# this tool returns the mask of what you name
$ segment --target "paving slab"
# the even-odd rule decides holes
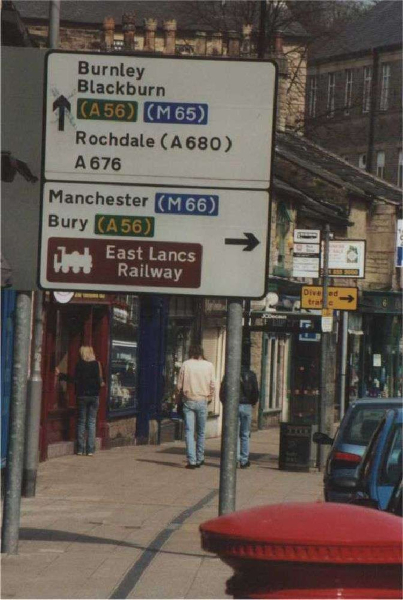
[[[225,598],[225,583],[233,571],[217,558],[201,550],[199,524],[217,516],[221,442],[219,438],[206,441],[206,462],[202,468],[191,471],[185,469],[186,462],[184,442],[167,443],[160,446],[131,446],[99,452],[91,460],[84,457],[71,456],[55,458],[39,465],[36,498],[22,499],[19,555],[2,557],[2,598]],[[316,501],[322,498],[322,475],[318,473],[296,473],[278,470],[279,433],[275,429],[253,433],[251,440],[251,468],[237,471],[236,510],[253,506],[304,500]]]

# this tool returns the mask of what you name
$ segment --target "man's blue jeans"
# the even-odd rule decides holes
[[[87,397],[80,397],[77,399],[78,403],[77,439],[77,453],[95,453],[96,420],[99,404],[99,398],[96,396]],[[87,429],[87,447],[85,441],[85,432]]]
[[[186,450],[188,463],[193,465],[200,463],[204,460],[205,431],[207,416],[207,400],[197,401],[189,399],[185,399],[183,409],[184,414],[185,432]],[[196,445],[194,440],[195,433],[195,429],[197,438]]]
[[[238,457],[238,461],[243,465],[247,463],[249,459],[249,447],[250,433],[252,417],[252,405],[248,404],[239,404],[239,426],[238,447],[237,451]]]

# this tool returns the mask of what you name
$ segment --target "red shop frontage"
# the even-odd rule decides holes
[[[43,358],[42,365],[43,388],[40,443],[40,457],[42,461],[59,454],[73,453],[76,425],[76,404],[74,384],[59,380],[55,373],[56,366],[62,373],[73,375],[79,355],[80,345],[92,345],[105,373],[109,370],[109,358],[110,316],[113,296],[102,294],[76,294],[68,304],[61,304],[54,299],[53,294],[45,293]],[[101,389],[98,419],[97,436],[101,441],[101,448],[105,443],[107,432],[107,419],[106,387]],[[65,450],[68,445],[72,446],[71,451]]]

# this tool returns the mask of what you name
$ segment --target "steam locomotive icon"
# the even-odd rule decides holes
[[[65,246],[58,246],[54,256],[54,272],[59,274],[60,270],[64,273],[69,273],[71,269],[73,273],[78,273],[82,271],[86,274],[90,273],[93,265],[92,260],[92,256],[89,251],[88,247],[84,248],[84,252],[82,253],[75,251],[68,253]]]

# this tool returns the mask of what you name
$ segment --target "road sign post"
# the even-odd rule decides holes
[[[266,294],[269,226],[269,200],[276,90],[276,65],[269,61],[156,57],[118,54],[53,52],[47,56],[45,91],[46,96],[42,209],[43,214],[39,282],[44,289],[139,293],[161,293],[229,297],[226,379],[229,384],[223,422],[223,457],[220,474],[220,512],[229,512],[235,508],[235,481],[239,383],[242,335],[242,298],[260,298]]]

